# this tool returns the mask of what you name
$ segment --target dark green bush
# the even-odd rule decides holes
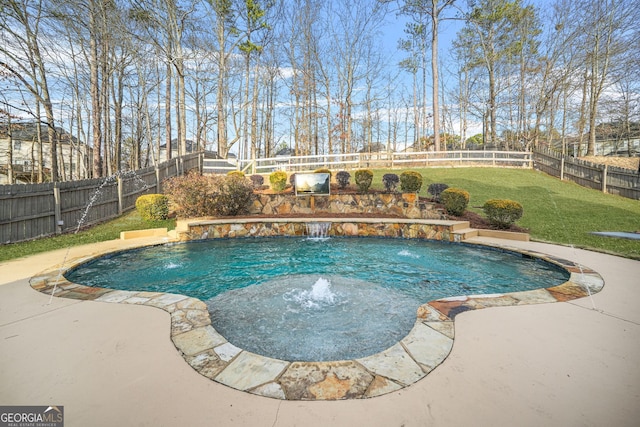
[[[469,202],[469,193],[465,190],[454,188],[449,188],[440,193],[440,199],[444,206],[448,214],[456,216],[460,216],[464,214]]]
[[[143,195],[137,198],[135,205],[137,211],[142,219],[148,221],[158,221],[167,219],[169,211],[168,204],[168,197],[162,194],[146,194],[148,195]]]
[[[366,169],[355,170],[354,176],[355,174],[355,181],[358,188],[361,193],[367,193],[369,188],[371,185],[373,178],[373,171]]]
[[[264,183],[264,178],[262,175],[254,174],[249,177],[251,181],[254,188],[260,188]]]
[[[483,206],[483,210],[490,223],[498,228],[507,229],[515,222],[523,216],[523,208],[520,203],[506,199],[491,199],[486,201]]]
[[[270,174],[269,178],[272,189],[277,192],[283,191],[286,187],[287,181],[287,176],[286,172],[282,171],[275,171]]]
[[[428,193],[431,194],[436,201],[439,201],[441,193],[449,187],[447,184],[441,183],[433,183],[429,185],[428,189]]]
[[[345,188],[349,185],[349,181],[351,176],[348,171],[338,171],[336,175],[336,181],[340,189],[344,189]]]
[[[405,193],[416,193],[420,191],[422,185],[423,179],[421,174],[415,171],[405,171],[400,176],[400,181],[401,191]]]
[[[383,185],[385,186],[386,191],[391,192],[395,192],[399,183],[400,179],[397,174],[389,173],[382,176]]]

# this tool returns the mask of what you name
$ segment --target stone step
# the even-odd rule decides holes
[[[457,221],[451,225],[452,230],[455,232],[462,230],[466,230],[470,229],[470,225],[469,221]]]
[[[479,235],[479,231],[477,229],[471,228],[463,228],[461,229],[457,229],[453,231],[454,239],[454,241],[462,241],[473,237],[477,237]],[[467,227],[468,227],[469,224],[467,222]]]

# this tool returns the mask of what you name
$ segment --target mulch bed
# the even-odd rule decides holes
[[[499,230],[515,232],[529,233],[528,229],[520,227],[514,224],[509,229],[500,229],[490,224],[488,220],[477,213],[471,211],[467,211],[460,217],[450,215],[446,215],[446,219],[452,220],[467,221],[470,223],[470,227],[478,229]],[[306,214],[292,213],[291,214],[281,215],[278,217],[285,218],[312,218],[320,216],[324,218],[407,218],[403,216],[390,214],[382,214],[364,213],[356,214],[352,213],[348,214],[336,213]],[[242,216],[236,216],[233,218],[266,218],[272,216],[264,215],[246,215]],[[357,189],[349,189],[348,192],[344,190],[337,191],[333,193],[346,194],[351,191],[356,194]],[[421,197],[421,201],[432,203],[431,199]],[[444,210],[443,206],[436,205],[438,209]],[[262,194],[270,194],[266,192]]]

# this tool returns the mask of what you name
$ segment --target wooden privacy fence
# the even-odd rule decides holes
[[[547,150],[540,149],[534,152],[534,168],[543,172],[561,179],[572,181],[582,186],[632,199],[640,200],[640,175],[638,171],[611,166],[597,164],[572,157],[566,156]]]
[[[202,153],[195,153],[166,161],[154,167],[118,174],[110,177],[76,181],[38,184],[17,184],[0,186],[0,243],[8,243],[22,241],[64,232],[75,231],[80,227],[93,224],[114,218],[135,207],[135,202],[140,195],[151,193],[161,193],[164,179],[182,174],[193,169],[202,170]]]

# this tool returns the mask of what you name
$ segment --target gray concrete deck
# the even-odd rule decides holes
[[[256,396],[228,388],[199,375],[183,359],[170,340],[170,318],[167,312],[150,307],[54,298],[49,305],[49,297],[30,288],[28,278],[43,270],[62,263],[68,250],[62,250],[0,264],[0,405],[64,405],[66,426],[160,425],[271,426],[498,426],[507,425],[530,426],[636,426],[640,421],[640,311],[637,307],[640,296],[640,262],[581,250],[533,242],[508,242],[510,246],[543,252],[581,263],[601,273],[606,287],[593,297],[562,303],[493,308],[462,313],[455,318],[456,336],[452,352],[443,364],[413,386],[377,398],[341,401],[285,401]],[[154,238],[107,242],[69,250],[70,257],[162,240]],[[477,238],[486,242],[498,240]]]

